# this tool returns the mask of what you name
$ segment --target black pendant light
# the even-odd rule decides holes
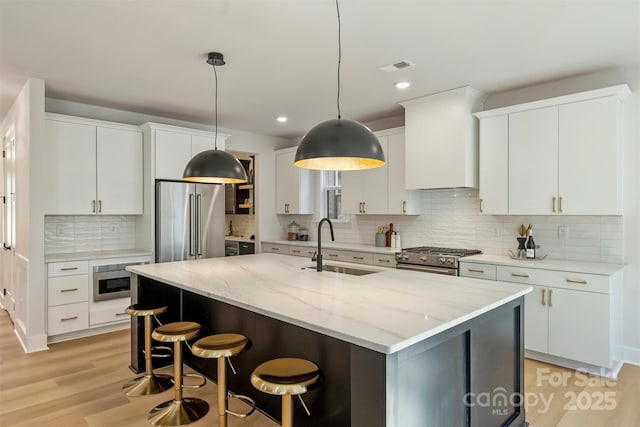
[[[341,26],[339,4],[338,0],[336,0],[336,4],[338,23],[338,65],[337,102],[338,118],[325,121],[315,126],[305,134],[296,152],[294,164],[301,168],[321,170],[352,170],[369,169],[383,166],[385,162],[384,154],[377,137],[365,126],[355,121],[341,118],[340,105],[340,76],[341,54]]]
[[[184,170],[183,179],[187,181],[204,183],[235,184],[247,182],[248,180],[246,172],[239,160],[229,153],[222,150],[218,150],[217,145],[218,126],[217,109],[218,88],[216,66],[220,66],[225,64],[223,54],[216,52],[209,52],[207,63],[212,65],[214,71],[215,85],[215,138],[214,149],[201,152],[191,159]]]

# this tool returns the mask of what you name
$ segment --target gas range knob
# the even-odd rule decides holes
[[[454,259],[451,258],[447,260],[447,262],[449,265],[453,265],[454,263]]]
[[[427,261],[427,257],[425,256],[421,256],[420,259],[420,261],[425,262]]]
[[[441,257],[440,259],[439,257],[439,263],[441,264],[445,264],[446,261],[445,258]]]

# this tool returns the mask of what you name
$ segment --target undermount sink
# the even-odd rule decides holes
[[[328,264],[323,264],[323,271],[327,271],[339,273],[359,276],[371,274],[380,272],[377,270],[370,270],[354,268],[350,267],[340,266]],[[303,268],[307,269],[311,269],[315,270],[317,266],[311,266]]]

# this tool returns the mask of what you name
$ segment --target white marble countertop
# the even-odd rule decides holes
[[[45,255],[45,263],[60,262],[74,261],[91,260],[123,257],[136,256],[150,256],[153,252],[134,249],[128,249],[126,250],[119,250],[101,251],[87,252],[65,253],[58,253]]]
[[[392,255],[398,252],[401,252],[401,249],[385,247],[377,247],[373,245],[365,245],[341,243],[323,240],[322,245],[323,248],[363,252],[381,254],[387,254]],[[285,245],[307,247],[317,247],[317,241],[300,241],[278,240],[263,240],[262,243],[280,244]]]
[[[268,253],[261,254],[144,265],[127,267],[132,272],[239,307],[383,353],[393,353],[498,307],[531,291],[531,287],[519,284],[440,275],[354,264],[334,263],[377,272],[373,274],[358,276],[329,272],[315,272],[315,264],[304,258]]]
[[[507,256],[495,255],[481,254],[462,258],[460,262],[465,262],[491,264],[550,270],[603,275],[612,275],[623,269],[625,265],[574,261],[560,260],[514,260]]]

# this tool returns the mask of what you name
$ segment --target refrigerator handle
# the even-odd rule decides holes
[[[193,219],[194,207],[194,194],[190,192],[189,197],[188,211],[189,235],[189,256],[195,256],[194,245],[194,229],[193,231],[194,223]]]
[[[202,207],[201,205],[202,195],[197,193],[196,198],[196,208],[195,212],[196,218],[196,235],[195,233],[196,241],[196,252],[198,256],[202,256],[201,240],[202,236],[201,235],[201,211]]]

